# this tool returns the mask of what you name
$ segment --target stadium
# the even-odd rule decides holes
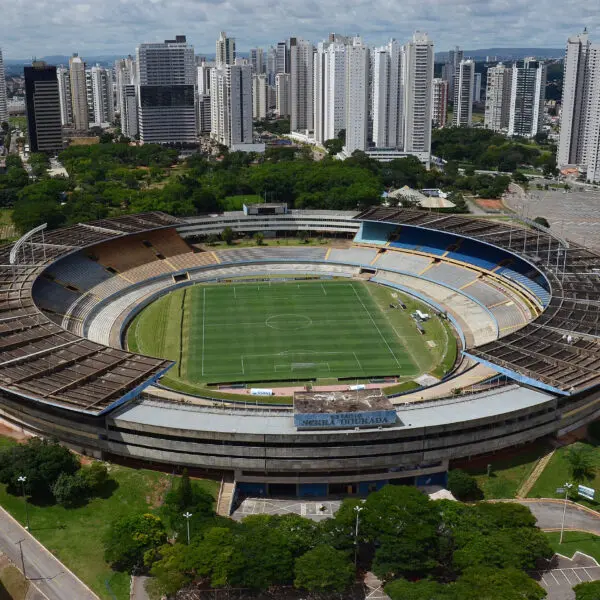
[[[387,484],[444,484],[449,462],[524,444],[544,436],[568,432],[600,416],[600,256],[531,222],[496,221],[418,210],[375,207],[355,214],[326,211],[288,211],[284,206],[266,205],[241,212],[181,219],[157,212],[99,220],[49,232],[42,225],[1,250],[0,416],[13,425],[39,435],[53,436],[80,452],[109,460],[131,460],[170,469],[177,464],[231,483],[236,493],[251,495],[319,496],[366,493]],[[258,232],[283,242],[263,246],[212,249],[192,243],[201,237],[221,232],[226,226],[243,235]],[[328,238],[322,245],[285,244],[298,230]]]

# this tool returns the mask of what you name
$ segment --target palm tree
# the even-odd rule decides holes
[[[581,444],[575,444],[567,451],[565,455],[572,480],[579,484],[585,481],[590,481],[595,477],[596,469],[590,448]]]

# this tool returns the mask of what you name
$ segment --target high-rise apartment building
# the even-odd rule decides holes
[[[542,129],[544,110],[546,79],[546,67],[544,63],[533,59],[515,62],[512,71],[510,113],[509,118],[508,135],[513,136],[533,137]]]
[[[210,95],[210,76],[211,70],[216,67],[216,63],[203,61],[197,67],[197,87],[199,95]]]
[[[207,94],[199,95],[197,100],[198,116],[198,133],[203,134],[210,133],[211,129],[211,96]]]
[[[404,54],[405,58],[403,71],[404,87],[404,141],[403,148],[404,152],[431,153],[432,105],[432,92],[434,65],[434,47],[433,42],[426,33],[416,32],[411,41],[404,46]]]
[[[72,122],[72,106],[71,91],[69,71],[66,67],[61,66],[56,69],[60,102],[61,118],[61,122],[63,126],[69,126]]]
[[[97,126],[106,126],[112,124],[115,117],[113,87],[113,81],[112,70],[96,65],[90,69],[91,86],[93,107],[93,123]]]
[[[472,124],[472,112],[475,63],[471,60],[461,60],[455,79],[453,115],[453,126],[465,126],[470,127]]]
[[[216,65],[219,67],[226,65],[231,65],[235,64],[236,53],[235,38],[228,38],[225,32],[220,32],[220,36],[216,42]]]
[[[0,48],[0,125],[4,122],[8,122],[7,92],[4,66],[2,54],[2,50]]]
[[[290,116],[291,91],[290,88],[290,73],[280,73],[275,76],[276,106],[276,112],[279,117],[286,117]]]
[[[474,78],[473,97],[472,99],[475,104],[481,101],[482,74],[477,72],[474,73]]]
[[[251,48],[250,51],[250,63],[254,74],[262,74],[265,72],[264,53],[263,48]]]
[[[117,103],[117,110],[120,115],[122,133],[127,137],[134,140],[139,133],[138,120],[136,63],[132,56],[127,57],[129,58],[117,60],[115,65]]]
[[[600,44],[591,43],[586,29],[584,32],[568,39],[564,64],[564,71],[560,136],[557,157],[559,169],[568,165],[577,165],[585,172],[588,180],[596,183],[600,182]]]
[[[195,92],[196,71],[193,47],[186,42],[185,36],[176,36],[175,40],[167,40],[163,43],[142,43],[137,49],[136,60],[139,80],[138,87],[139,133],[142,143],[194,143],[197,139]]]
[[[512,76],[512,69],[500,63],[498,65],[488,68],[487,73],[486,96],[485,104],[484,127],[496,131],[504,131],[508,130],[510,114]]]
[[[449,86],[449,97],[454,98],[455,88],[454,84],[457,76],[460,63],[464,57],[464,51],[457,46],[453,49],[448,51],[448,57],[442,69],[442,78],[448,82]]]
[[[434,125],[440,128],[446,126],[449,86],[448,81],[441,78],[435,78],[433,81],[433,93],[432,120]]]
[[[369,49],[358,36],[353,40],[352,44],[347,46],[345,51],[346,61],[346,87],[345,110],[346,137],[344,147],[344,154],[350,155],[357,150],[366,151],[368,144],[368,119],[369,97],[369,76],[370,54]]]
[[[73,124],[76,130],[80,132],[84,132],[88,130],[90,121],[89,117],[88,88],[86,80],[86,67],[84,61],[76,53],[69,59],[69,73],[71,89],[72,111]]]
[[[277,43],[275,50],[275,74],[282,73],[290,73],[290,50],[287,41],[281,41]]]
[[[253,140],[252,99],[252,74],[250,65],[226,65],[214,69],[211,73],[211,137],[219,143],[229,147],[238,149],[245,144],[252,144]]]
[[[336,138],[341,130],[345,129],[346,67],[345,44],[337,41],[319,43],[314,58],[314,137],[316,141],[322,143],[327,140]]]
[[[403,63],[403,51],[397,40],[391,40],[387,45],[374,49],[372,57],[371,93],[372,99],[371,115],[372,123],[372,140],[374,145],[379,148],[403,148],[404,113],[403,98],[403,79],[402,75]]]
[[[252,77],[252,89],[253,111],[252,110],[253,119],[260,120],[266,119],[268,108],[268,87],[266,74],[254,74]]]
[[[85,73],[86,83],[86,95],[88,110],[88,118],[89,124],[96,126],[96,122],[94,108],[93,86],[91,70],[87,68]]]
[[[275,48],[271,46],[267,51],[266,56],[265,66],[265,70],[268,79],[269,85],[275,85],[276,67],[277,52]]]
[[[290,38],[290,68],[291,122],[290,126],[292,132],[312,132],[314,127],[313,113],[314,109],[314,96],[313,92],[314,86],[314,64],[313,60],[314,48],[312,44],[300,38]]]
[[[57,153],[63,148],[62,135],[60,101],[57,76],[55,66],[50,66],[41,61],[35,61],[32,65],[24,68],[26,103],[26,110],[30,151],[35,152]]]

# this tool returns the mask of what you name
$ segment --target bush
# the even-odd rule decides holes
[[[69,475],[62,472],[52,487],[53,494],[57,502],[67,508],[84,505],[87,500],[91,491],[87,481],[80,473],[73,475]]]
[[[456,498],[460,500],[476,500],[481,499],[483,495],[474,477],[462,470],[459,469],[455,469],[449,472],[447,487]]]
[[[573,588],[575,592],[575,600],[596,600],[600,599],[600,581],[596,581],[590,582],[581,583],[577,585]]]

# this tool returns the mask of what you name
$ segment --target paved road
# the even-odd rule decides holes
[[[560,529],[564,507],[563,501],[533,500],[523,500],[518,502],[528,507],[536,518],[538,526],[543,529]],[[568,503],[565,518],[565,529],[575,529],[587,531],[600,535],[600,517],[594,513],[580,508],[573,504]]]
[[[18,568],[22,570],[22,564],[19,546],[22,547],[26,577],[34,584],[47,600],[98,600],[97,596],[47,550],[3,509],[0,507],[0,551],[7,555]]]

